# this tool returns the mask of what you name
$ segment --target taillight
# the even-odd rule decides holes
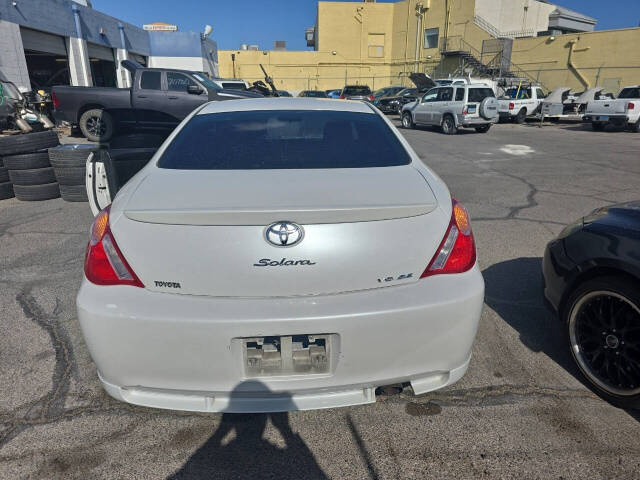
[[[468,107],[465,106],[463,109],[462,113],[463,115],[467,115],[468,113]]]
[[[128,264],[117,245],[109,226],[109,219],[110,205],[97,215],[91,228],[90,238],[85,257],[85,264],[84,268],[86,277],[90,282],[99,285],[127,285],[145,288],[144,286]]]
[[[52,93],[52,102],[55,109],[59,108],[60,104],[56,94],[54,93]]]
[[[339,99],[345,99],[345,95],[340,95]]]
[[[435,255],[421,276],[421,278],[439,274],[446,274],[461,273],[467,271],[472,268],[476,261],[476,253],[475,244],[468,213],[464,207],[453,198],[453,208],[451,220],[445,235]]]
[[[509,102],[509,110],[511,110],[515,109],[515,105],[512,101],[510,104]]]
[[[633,110],[635,107],[634,103],[629,103],[628,106],[628,110]]]
[[[368,97],[370,101],[373,101],[374,100],[374,96],[372,95],[371,95]]]

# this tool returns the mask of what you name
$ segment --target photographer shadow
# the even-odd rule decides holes
[[[300,436],[291,429],[287,411],[297,409],[290,396],[285,394],[278,394],[276,403],[271,406],[277,413],[246,414],[242,413],[223,413],[220,425],[210,438],[197,450],[177,472],[167,478],[171,480],[234,479],[311,479],[328,479],[317,463],[312,453]],[[259,381],[252,380],[240,383],[232,392],[227,412],[246,411],[250,397],[258,392],[261,398],[269,395],[269,389]],[[280,448],[264,438],[269,420],[282,437],[286,447]]]

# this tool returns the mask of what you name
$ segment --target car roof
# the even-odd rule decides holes
[[[198,115],[215,113],[263,110],[306,110],[310,111],[319,110],[325,110],[376,114],[365,102],[342,100],[321,99],[305,97],[295,97],[287,98],[273,97],[269,98],[243,99],[222,101],[215,101],[207,103],[198,113]]]

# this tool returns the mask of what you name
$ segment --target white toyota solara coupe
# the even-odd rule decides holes
[[[467,369],[483,303],[484,283],[478,265],[469,217],[464,207],[452,199],[445,184],[424,165],[401,134],[377,109],[364,102],[280,98],[213,102],[198,108],[174,131],[150,160],[94,219],[85,261],[85,276],[77,298],[78,318],[102,383],[109,394],[122,401],[150,407],[209,412],[256,412],[324,408],[375,402],[375,387],[408,382],[417,395],[457,382]]]

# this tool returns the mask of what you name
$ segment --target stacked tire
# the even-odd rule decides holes
[[[38,201],[56,198],[60,196],[59,188],[52,168],[50,164],[47,149],[59,144],[57,133],[53,130],[38,132],[9,136],[0,138],[0,156],[16,198],[23,201]],[[3,176],[0,169],[0,197],[8,195],[10,188],[6,186],[6,182],[2,182]]]
[[[60,187],[60,192],[63,200],[71,202],[88,202],[85,179],[86,173],[86,162],[90,154],[98,150],[99,146],[88,144],[79,144],[77,145],[61,145],[57,147],[49,149],[49,158]]]
[[[0,200],[11,198],[15,197],[14,196],[13,186],[10,180],[8,173],[8,169],[4,165],[2,158],[0,156]]]

